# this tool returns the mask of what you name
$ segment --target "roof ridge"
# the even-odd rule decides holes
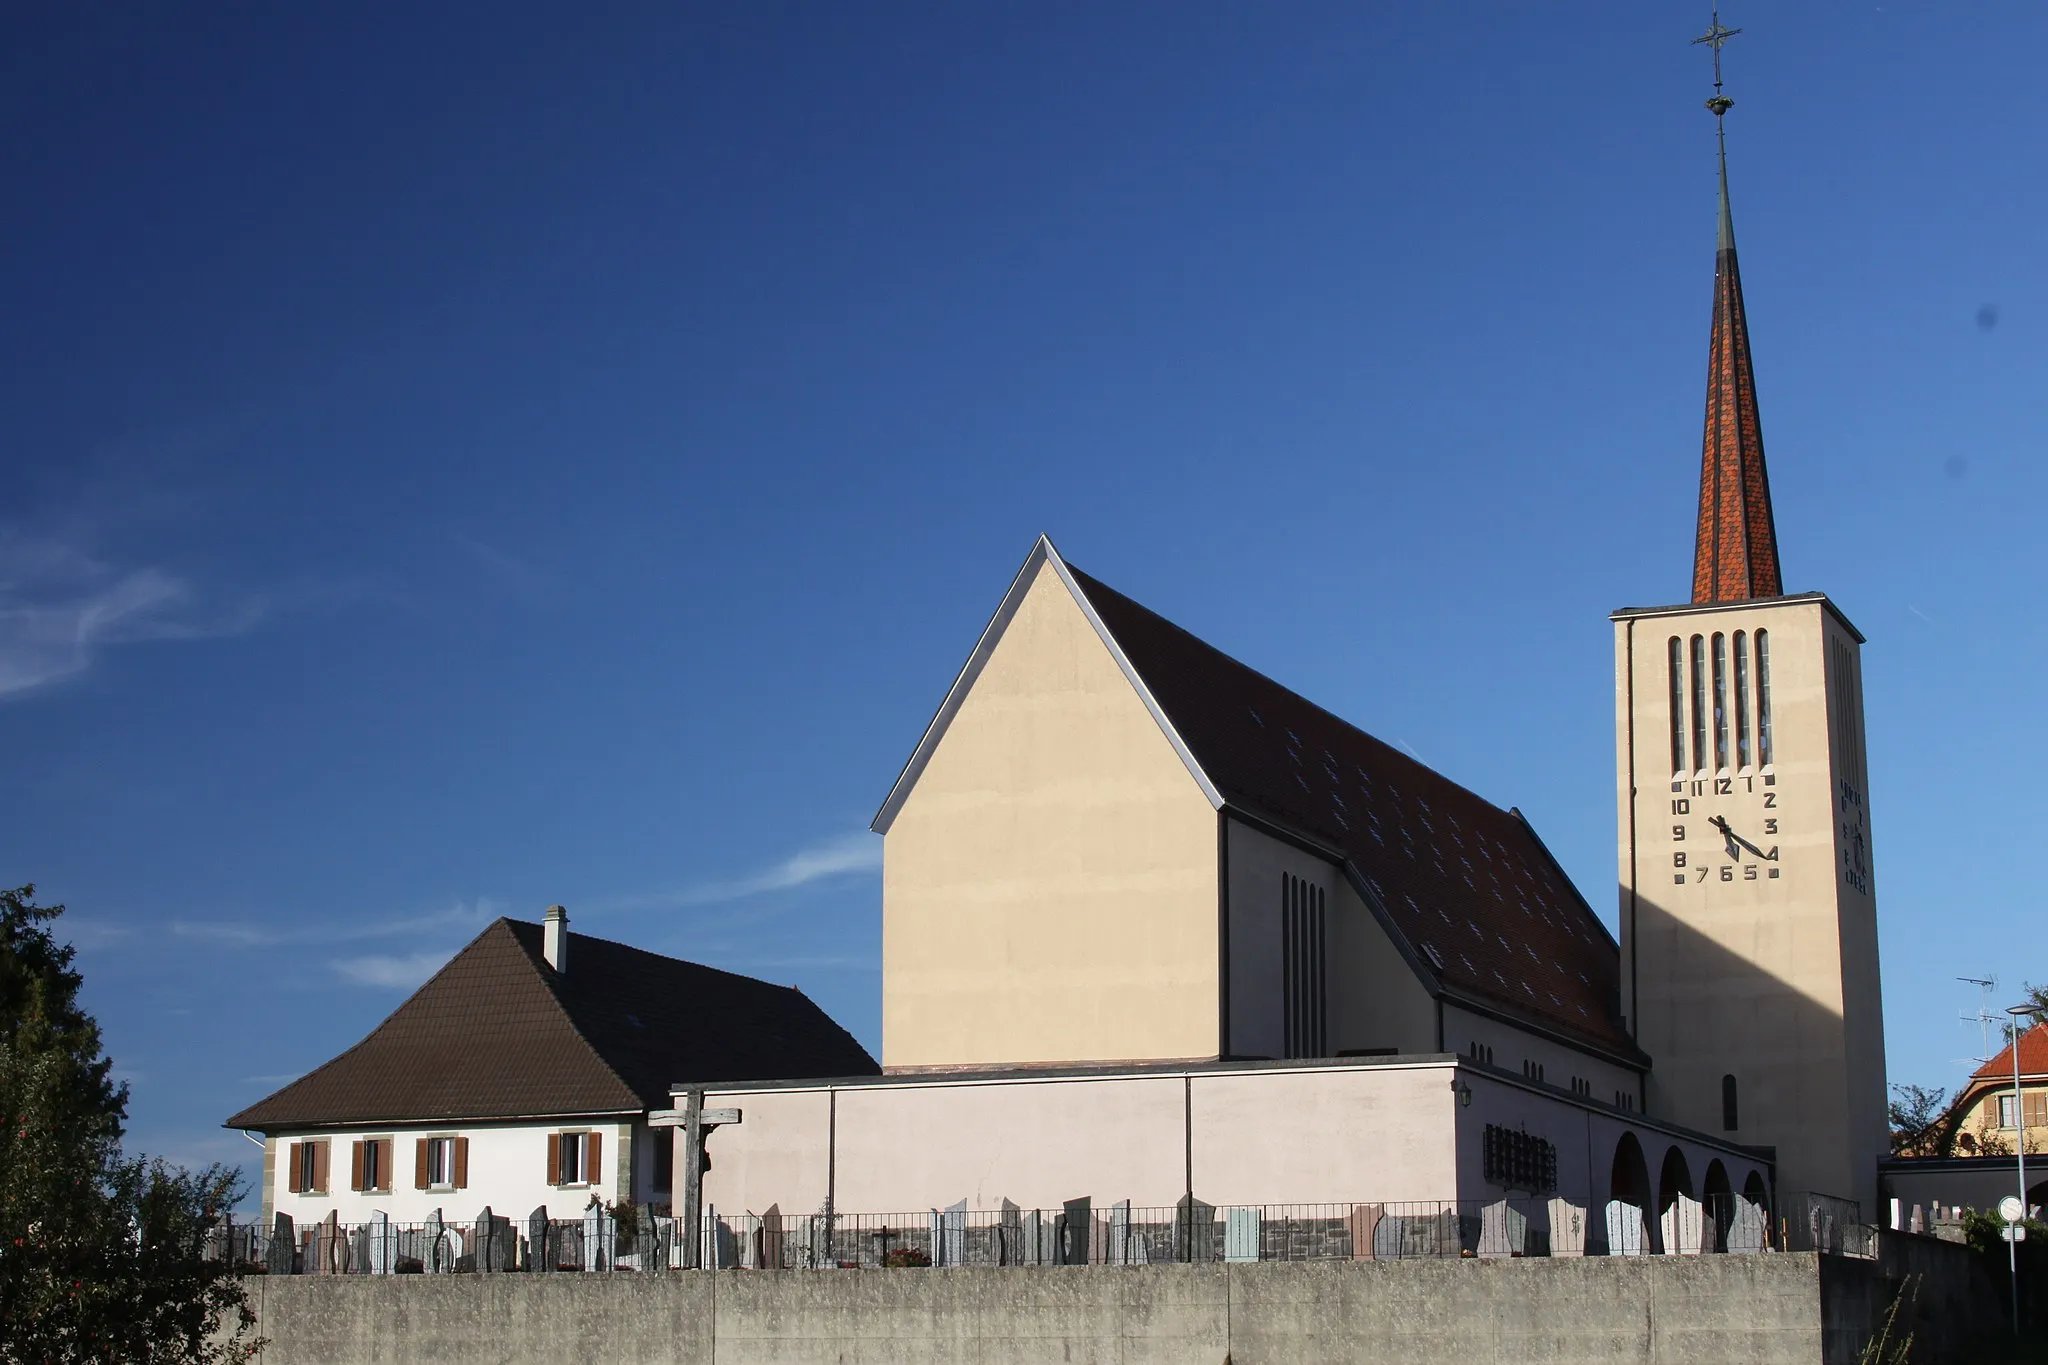
[[[542,964],[515,933],[514,937],[528,966],[538,977],[550,1003],[562,1018],[578,1041],[623,1090],[639,1099],[641,1094],[619,1071],[605,1054],[590,1039],[574,1014],[562,1000],[558,984],[567,980],[567,973],[555,970],[550,964],[544,972]],[[565,935],[574,932],[564,928]]]
[[[1098,588],[1115,596],[1131,607],[1152,617],[1166,627],[1272,686],[1343,727],[1381,747],[1400,762],[1431,775],[1505,816],[1514,815],[1515,808],[1501,806],[1414,756],[1391,744],[1344,717],[1240,659],[1126,594],[1068,562],[1066,566],[1083,584],[1084,590]]]
[[[417,997],[442,976],[461,958],[496,928],[513,923],[507,917],[499,916],[453,954],[429,977],[404,998],[361,1038],[327,1061],[300,1075],[267,1096],[243,1107],[240,1112],[245,1112],[284,1094],[340,1065],[371,1044],[382,1030],[411,1005]]]

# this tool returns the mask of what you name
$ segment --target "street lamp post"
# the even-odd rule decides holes
[[[2025,1169],[2025,1124],[2020,1057],[2022,1037],[2027,1030],[2023,1021],[2038,1021],[2044,1010],[2039,1006],[2030,1004],[2008,1007],[2007,1013],[2013,1017],[2013,1110],[2018,1179],[2019,1220],[2008,1225],[2006,1232],[2008,1242],[2014,1332],[2018,1334],[2021,1326],[2017,1264],[2018,1229],[2023,1226],[2028,1213],[2027,1188]]]

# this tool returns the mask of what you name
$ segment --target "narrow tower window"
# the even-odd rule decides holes
[[[1738,1129],[1739,1123],[1737,1079],[1731,1074],[1725,1074],[1722,1079],[1723,1130],[1732,1132]]]
[[[1734,702],[1737,766],[1745,768],[1751,765],[1749,724],[1749,672],[1746,633],[1738,631],[1733,634]]]
[[[1674,636],[1669,638],[1668,651],[1671,762],[1673,774],[1677,774],[1685,769],[1683,648],[1681,638]]]
[[[1695,770],[1703,770],[1707,765],[1706,737],[1707,699],[1707,684],[1704,637],[1697,635],[1691,637],[1692,719],[1692,765]]]
[[[1715,768],[1724,771],[1729,767],[1729,748],[1728,741],[1726,636],[1717,632],[1712,636],[1712,677]]]
[[[1759,629],[1755,634],[1757,685],[1757,732],[1759,764],[1767,766],[1773,764],[1772,723],[1771,719],[1769,638],[1767,630]]]

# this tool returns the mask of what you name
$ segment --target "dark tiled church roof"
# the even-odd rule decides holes
[[[499,918],[362,1041],[321,1067],[229,1119],[227,1127],[267,1131],[306,1126],[602,1114],[666,1107],[674,1083],[874,1074],[880,1069],[853,1037],[799,991],[577,933],[570,936],[567,973],[557,973],[544,961],[541,925]]]
[[[1504,811],[1068,565],[1069,572],[1193,755],[1230,806],[1287,828],[1346,858],[1376,896],[1393,928],[1450,990],[1633,1059],[1641,1055],[1617,1020],[1619,953],[1616,944],[1517,812]]]

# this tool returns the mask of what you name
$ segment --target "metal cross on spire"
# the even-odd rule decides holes
[[[1715,96],[1707,102],[1706,107],[1719,119],[1734,103],[1722,94],[1721,50],[1728,40],[1743,30],[1726,28],[1719,23],[1717,5],[1713,10],[1709,30],[1699,37],[1691,40],[1693,45],[1710,44],[1713,59]]]

